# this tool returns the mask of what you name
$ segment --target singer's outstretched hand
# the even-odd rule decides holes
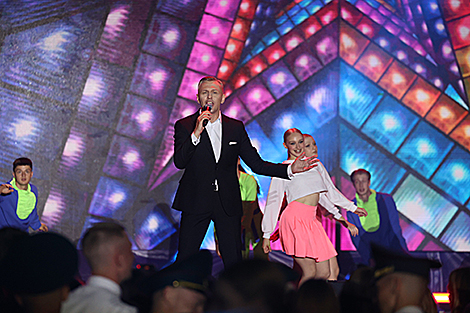
[[[205,127],[204,126],[204,120],[210,121],[211,117],[211,113],[210,110],[205,110],[203,107],[201,114],[198,116],[196,124],[194,131],[194,135],[198,138],[199,138],[201,134]]]
[[[314,155],[310,157],[305,157],[305,152],[303,152],[300,156],[296,158],[291,167],[292,171],[292,173],[297,173],[306,171],[316,166],[317,166],[317,162],[319,161],[316,157],[318,156]]]

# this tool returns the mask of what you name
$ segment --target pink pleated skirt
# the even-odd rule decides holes
[[[302,258],[306,257],[314,259],[318,262],[327,260],[337,255],[337,254],[321,223],[317,220],[316,215],[317,207],[304,204],[292,200],[285,209],[281,216],[279,224],[279,233],[282,247],[284,252],[288,255]]]

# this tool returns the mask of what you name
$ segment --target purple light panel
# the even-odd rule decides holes
[[[225,48],[227,41],[229,37],[232,24],[233,23],[205,14],[202,19],[196,38],[199,41],[222,49]]]
[[[134,187],[110,178],[102,176],[99,181],[88,212],[89,214],[102,217],[111,218],[121,221],[123,220],[126,214],[131,208],[140,191],[140,188]]]
[[[140,95],[145,95],[155,100],[170,102],[174,99],[174,97],[178,85],[173,82],[180,80],[182,73],[183,67],[169,61],[146,54],[141,54],[134,76],[130,90]]]
[[[142,50],[151,54],[163,57],[180,63],[184,63],[187,61],[189,54],[195,35],[197,29],[192,25],[170,16],[156,12],[152,18],[151,24],[146,37]]]
[[[274,102],[275,100],[266,88],[261,82],[259,78],[256,78],[248,83],[240,92],[239,96],[240,100],[244,103],[248,111],[254,116],[255,116],[261,112]]]
[[[216,75],[222,58],[224,53],[224,51],[195,41],[187,66],[189,68],[212,76]]]
[[[125,3],[119,2],[112,3],[98,48],[97,53],[100,58],[112,63],[127,67],[132,67],[135,58],[139,53],[139,46],[141,33],[144,27],[151,1],[147,0],[130,0]]]
[[[112,176],[119,177],[141,184],[143,181],[147,181],[152,164],[152,160],[155,158],[154,154],[155,152],[153,147],[148,145],[142,144],[136,141],[120,136],[114,136],[103,171],[107,174]]]
[[[129,71],[120,67],[102,62],[95,61],[91,69],[87,80],[83,89],[81,99],[78,108],[78,117],[83,120],[104,126],[109,126],[113,123],[119,108],[119,103],[127,83],[129,75]]]
[[[166,106],[162,105],[157,102],[148,100],[147,99],[132,95],[127,95],[126,101],[117,127],[117,131],[122,134],[138,139],[150,141],[154,143],[158,143],[162,133],[168,125],[169,113],[170,108]]]

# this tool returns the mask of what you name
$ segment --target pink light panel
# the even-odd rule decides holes
[[[281,46],[279,42],[276,42],[262,52],[262,54],[267,60],[269,64],[273,64],[274,63],[284,56],[286,53],[282,47]]]
[[[230,35],[233,38],[243,41],[245,41],[248,36],[250,29],[251,21],[240,18],[237,18],[236,21],[233,26],[232,31]]]
[[[331,2],[319,11],[316,14],[321,22],[323,26],[325,26],[331,23],[338,15],[338,4],[336,1],[332,1],[334,2]]]
[[[348,2],[345,2],[341,3],[341,17],[353,25],[356,25],[359,21],[362,18],[363,14],[350,4]]]
[[[450,22],[448,22],[448,28],[454,48],[455,49],[459,49],[470,45],[470,15]]]
[[[240,41],[230,38],[226,47],[225,53],[224,56],[225,59],[230,60],[236,62],[240,59],[242,51],[243,51],[244,44],[245,43]]]
[[[254,116],[258,115],[261,112],[274,102],[275,100],[263,84],[257,79],[250,81],[250,83],[240,92],[239,96],[240,100],[244,103],[248,111]]]
[[[300,24],[300,28],[302,31],[305,38],[309,38],[319,30],[323,27],[321,26],[320,22],[317,19],[315,15],[313,15]]]
[[[256,76],[266,69],[268,66],[265,60],[259,55],[258,55],[254,57],[254,58],[247,62],[247,67],[249,71],[251,77],[255,77]]]
[[[239,8],[238,15],[238,16],[251,20],[253,19],[255,14],[257,5],[259,1],[257,0],[242,0],[242,1]]]
[[[240,0],[234,0],[236,1],[230,0],[209,0],[206,6],[205,12],[210,13],[210,14],[224,18],[229,20],[233,20],[235,15],[237,11]]]
[[[205,14],[202,19],[197,36],[196,35],[196,40],[222,49],[225,48],[230,32],[232,25],[233,24],[229,22],[210,15]]]
[[[216,75],[222,56],[223,51],[207,45],[195,41],[187,66],[188,68],[205,73],[209,75]]]
[[[360,22],[356,26],[359,31],[370,38],[372,38],[377,34],[380,29],[380,26],[366,16],[363,16],[363,17]]]
[[[445,1],[440,1],[443,12],[446,20],[450,20],[470,14],[470,2],[467,1],[469,0],[443,0]]]
[[[222,80],[228,80],[231,75],[235,69],[237,65],[238,64],[227,60],[222,60],[222,61],[221,65],[217,74],[217,77]]]

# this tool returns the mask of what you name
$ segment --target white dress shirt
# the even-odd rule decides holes
[[[70,293],[68,299],[62,303],[61,313],[137,313],[137,308],[136,308],[125,303],[120,299],[121,293],[121,288],[117,283],[107,278],[100,276],[91,276],[88,280],[86,285],[79,287]]]
[[[213,123],[209,121],[205,127],[210,139],[211,143],[214,153],[216,161],[217,163],[220,158],[222,139],[222,126],[221,113],[219,116]],[[194,145],[198,145],[200,141],[200,136],[198,139],[193,132],[191,135],[191,140]],[[287,173],[289,178],[293,178],[293,172],[292,174],[291,164],[289,164],[287,169]]]

